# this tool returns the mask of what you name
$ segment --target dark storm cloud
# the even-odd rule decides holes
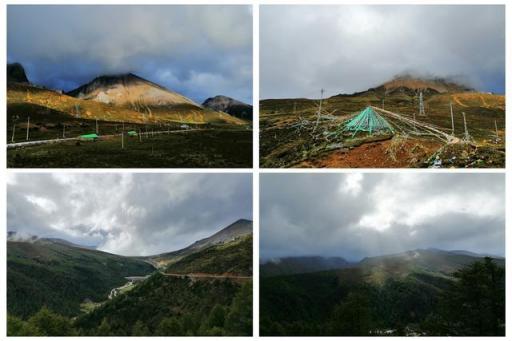
[[[8,183],[7,220],[8,229],[26,235],[63,238],[84,245],[98,245],[99,249],[125,255],[146,255],[175,250],[210,235],[240,218],[252,219],[252,179],[250,174],[47,174],[18,174],[10,177]]]
[[[414,75],[446,77],[467,83],[479,90],[505,93],[505,6],[468,5],[348,6],[263,6],[260,11],[260,62],[261,98],[306,97],[318,97],[321,88],[325,88],[328,95],[361,91],[381,84],[399,74],[410,73]]]
[[[69,91],[99,75],[131,72],[185,95],[200,103],[206,98],[219,94],[230,96],[249,103],[252,99],[252,15],[250,6],[61,6],[52,5],[40,6],[28,6],[10,5],[8,9],[7,53],[9,62],[19,62],[24,64],[31,82]]]
[[[499,174],[412,174],[265,174],[261,175],[260,206],[260,257],[264,259],[286,256],[309,255],[342,256],[353,261],[363,257],[385,254],[420,248],[463,249],[476,252],[504,255],[505,225],[505,211],[504,176]]]

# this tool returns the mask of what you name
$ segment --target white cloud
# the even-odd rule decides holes
[[[350,195],[357,196],[361,191],[362,187],[361,182],[363,179],[363,174],[361,173],[351,173],[353,174],[348,174],[344,179],[341,189],[342,192],[352,194]]]
[[[47,213],[54,213],[57,209],[57,207],[55,203],[51,200],[43,197],[39,197],[32,195],[27,195],[26,197],[27,201],[33,204],[38,208],[46,212]]]
[[[96,174],[56,173],[52,174],[18,174],[18,182],[8,184],[7,217],[8,229],[22,233],[50,237],[60,237],[84,245],[97,245],[99,249],[110,252],[131,255],[152,254],[171,251],[184,247],[198,239],[206,237],[240,218],[252,218],[252,186],[250,174],[129,174],[100,173]]]
[[[466,249],[470,251],[504,255],[505,217],[504,192],[504,174],[421,174],[417,173],[387,174],[307,174],[266,174],[261,177],[260,206],[260,254],[262,258],[270,258],[293,255],[335,255],[355,259],[367,256],[431,247],[446,249]]]
[[[406,72],[423,75],[463,78],[473,86],[488,91],[504,91],[505,67],[505,6],[440,5],[436,6],[414,5],[397,6],[393,5],[285,6],[261,6],[260,13],[260,77],[262,98],[304,97],[317,98],[320,89],[325,88],[327,95],[360,91],[379,85],[396,75]],[[471,25],[467,25],[467,19],[471,18]]]

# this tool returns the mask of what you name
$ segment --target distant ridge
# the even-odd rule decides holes
[[[489,257],[493,258],[497,264],[504,266],[505,258],[461,250],[449,251],[433,248],[426,249],[416,249],[397,253],[371,257],[365,257],[361,261],[352,263],[347,261],[342,258],[308,257],[288,257],[271,260],[262,263],[260,268],[262,276],[273,276],[303,273],[309,273],[330,270],[339,270],[349,268],[358,268],[369,280],[380,282],[389,277],[402,277],[414,272],[434,273],[443,276],[449,276],[454,272],[480,258]]]
[[[226,96],[219,95],[217,96],[208,98],[201,104],[205,107],[217,111],[221,111],[242,119],[252,120],[253,114],[253,107],[250,105]]]

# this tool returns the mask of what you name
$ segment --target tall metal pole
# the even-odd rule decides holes
[[[29,136],[30,122],[30,117],[28,115],[27,125],[26,134],[26,138],[27,142],[29,140]]]
[[[464,124],[464,128],[465,132],[464,139],[467,141],[469,141],[470,137],[467,129],[467,125],[465,112],[462,112]]]
[[[426,116],[424,107],[423,96],[422,92],[420,90],[419,99],[419,116]]]
[[[63,124],[63,132],[62,137],[65,138],[65,124]]]
[[[96,134],[99,135],[98,123],[98,119],[96,117]]]
[[[122,130],[121,134],[122,138],[121,141],[122,139],[122,149],[124,149],[124,120],[122,123]]]
[[[451,116],[452,132],[452,137],[454,134],[454,123],[453,110],[452,103],[450,100],[450,112]]]

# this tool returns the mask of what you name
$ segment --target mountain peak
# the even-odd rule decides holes
[[[402,74],[394,77],[393,79],[382,84],[376,89],[384,89],[386,93],[403,92],[411,91],[416,92],[420,91],[428,93],[444,93],[461,92],[474,91],[469,87],[455,81],[440,77],[426,77],[416,76],[409,74]]]
[[[12,64],[7,64],[7,83],[15,82],[16,83],[29,83],[24,67],[19,63],[10,63]]]
[[[190,99],[182,95],[172,91],[160,85],[145,79],[133,73],[123,73],[121,74],[102,75],[95,78],[91,81],[67,93],[68,95],[85,100],[91,100],[104,103],[131,107],[132,108],[147,111],[147,107],[160,107],[180,105],[184,104],[196,106],[199,110],[199,105]]]

